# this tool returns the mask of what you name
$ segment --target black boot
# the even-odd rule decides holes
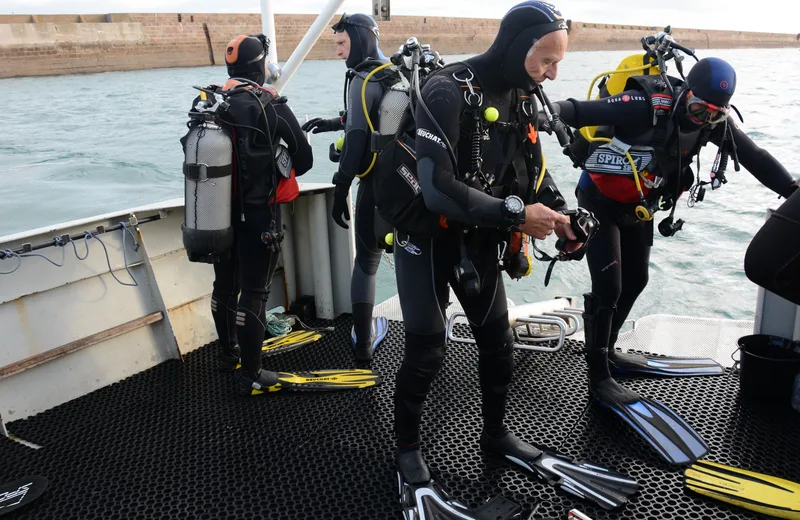
[[[590,390],[594,390],[604,380],[611,378],[608,362],[609,343],[611,327],[615,308],[602,306],[597,295],[593,293],[585,293],[584,298],[584,314],[583,312],[586,353],[586,358],[589,369]]]
[[[236,370],[240,367],[241,359],[240,349],[238,345],[234,345],[231,347],[222,346],[221,350],[218,356],[218,370],[221,372],[232,372]]]
[[[408,484],[423,484],[428,483],[431,479],[429,470],[421,454],[421,450],[418,448],[411,450],[399,450],[397,456],[397,464],[398,470]]]

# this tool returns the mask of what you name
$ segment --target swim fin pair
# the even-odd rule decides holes
[[[266,355],[275,355],[293,350],[317,341],[323,336],[320,332],[311,330],[300,330],[293,331],[283,336],[274,337],[264,340],[262,344],[262,352]],[[218,357],[218,368],[220,372],[232,372],[241,368],[240,358],[241,354],[239,344],[223,350]]]
[[[620,385],[612,378],[608,378],[592,386],[591,391],[598,403],[612,411],[630,426],[668,463],[674,465],[684,465],[694,462],[708,453],[709,447],[703,438],[684,420],[676,413],[661,402],[641,397],[635,392]]]
[[[399,498],[404,520],[515,520],[521,517],[522,509],[519,505],[500,496],[495,497],[477,509],[472,509],[452,497],[448,491],[432,477],[422,457],[419,449],[399,454],[397,459],[398,469],[397,473]]]
[[[794,520],[800,520],[800,484],[779,478],[732,467],[708,461],[699,461],[686,469],[684,476],[684,484],[686,488],[699,494],[754,511],[779,518]]]
[[[254,380],[239,371],[237,373],[239,393],[248,396],[254,396],[284,390],[309,391],[331,391],[363,389],[378,385],[382,381],[379,375],[371,370],[363,369],[354,369],[350,370],[319,370],[308,373],[299,373],[277,372],[262,370]]]
[[[709,358],[686,358],[676,357],[646,356],[634,353],[624,353],[616,352],[609,355],[609,368],[614,375],[640,375],[675,377],[715,376],[724,374],[724,368],[714,360]]]
[[[323,337],[320,332],[312,330],[299,330],[293,331],[283,336],[273,337],[264,341],[262,345],[262,351],[267,355],[275,355],[293,350],[317,341]]]
[[[620,385],[610,375],[609,347],[611,323],[616,309],[602,305],[598,296],[593,293],[586,293],[584,297],[584,320],[586,347],[586,357],[589,368],[590,392],[597,402],[612,411],[629,425],[667,462],[674,465],[684,465],[694,462],[708,453],[708,446],[702,437],[676,413],[660,402],[642,397],[635,392]]]
[[[370,338],[362,342],[357,339],[354,326],[351,332],[351,343],[354,349],[356,361],[370,361],[376,349],[385,338],[389,330],[387,318],[380,316],[372,318]]]
[[[590,463],[580,461],[560,453],[538,448],[523,441],[510,432],[499,438],[489,437],[484,431],[480,441],[481,447],[485,452],[499,455],[529,472],[540,481],[581,499],[588,500],[607,510],[614,510],[626,504],[630,496],[637,492],[638,486],[637,481],[627,476]]]
[[[626,353],[616,352],[614,348],[618,334],[611,334],[609,342],[609,353],[608,360],[611,373],[615,375],[636,376],[636,375],[653,376],[678,377],[713,376],[725,374],[724,368],[714,360],[709,358],[692,358],[653,356],[647,356],[630,352]]]

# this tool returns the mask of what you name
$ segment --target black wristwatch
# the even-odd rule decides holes
[[[516,226],[525,222],[525,205],[521,198],[515,195],[510,195],[503,200],[503,214],[511,226]]]

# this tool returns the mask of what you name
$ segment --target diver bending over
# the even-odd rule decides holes
[[[613,142],[592,142],[586,156],[579,158],[584,168],[577,189],[578,203],[595,213],[600,222],[600,230],[587,248],[587,260],[592,280],[592,293],[586,295],[586,344],[592,394],[631,424],[672,464],[691,463],[709,450],[703,440],[684,422],[661,403],[644,399],[617,384],[610,373],[650,373],[664,375],[710,375],[722,373],[722,368],[712,360],[687,360],[618,353],[613,348],[619,332],[635,301],[648,282],[648,268],[654,228],[652,214],[666,200],[666,210],[675,205],[679,195],[693,185],[692,160],[709,141],[720,147],[720,156],[727,160],[728,155],[743,165],[764,185],[783,196],[790,195],[792,179],[778,161],[757,146],[741,131],[730,113],[730,101],[736,85],[736,75],[731,65],[721,59],[706,58],[694,65],[684,82],[670,76],[671,91],[661,76],[637,76],[629,79],[625,91],[604,99],[588,101],[567,100],[555,104],[555,111],[565,123],[576,128],[598,125],[597,135]],[[663,235],[672,236],[683,222],[672,223],[671,215],[658,226]],[[630,156],[640,172],[637,177],[629,163]]]
[[[550,5],[537,1],[528,1],[513,7],[502,20],[497,38],[486,53],[449,66],[428,76],[415,111],[417,171],[425,206],[432,215],[442,215],[448,227],[432,237],[399,228],[396,233],[395,250],[397,284],[405,328],[405,357],[396,378],[395,420],[401,488],[419,489],[431,483],[431,474],[421,455],[420,426],[426,396],[442,365],[445,351],[445,310],[451,286],[464,309],[479,350],[479,377],[482,400],[483,428],[480,445],[484,451],[501,456],[566,492],[610,509],[623,505],[638,484],[625,476],[534,447],[507,430],[504,421],[507,397],[513,370],[513,342],[498,252],[512,229],[542,240],[553,232],[575,241],[567,216],[555,211],[567,207],[548,174],[542,171],[541,141],[537,138],[534,90],[546,79],[554,79],[567,45],[566,23]],[[496,179],[489,187],[474,179],[468,184],[462,181],[474,166],[471,134],[475,120],[465,114],[484,114],[487,107],[497,108],[497,120],[483,127],[480,166],[483,177]],[[536,201],[526,196],[539,174],[545,176]],[[472,518],[451,513],[445,518]]]
[[[565,123],[576,128],[601,125],[597,135],[616,138],[635,147],[630,150],[639,165],[643,196],[651,204],[663,197],[670,205],[675,204],[675,193],[687,190],[693,183],[692,162],[703,146],[710,142],[720,147],[721,153],[732,157],[746,168],[766,187],[786,198],[793,192],[792,179],[782,165],[768,152],[758,147],[739,127],[730,111],[730,101],[736,85],[736,71],[726,62],[717,58],[708,58],[699,61],[690,71],[685,84],[673,77],[675,92],[670,95],[659,76],[639,76],[628,81],[631,89],[602,100],[586,101],[568,100],[555,103],[556,112]],[[613,349],[620,330],[638,296],[647,285],[650,251],[653,239],[653,220],[640,220],[634,215],[640,196],[625,156],[608,145],[593,143],[589,156],[585,160],[577,191],[579,203],[594,212],[602,224],[598,235],[587,247],[587,258],[592,280],[592,291],[596,294],[602,309],[615,309],[607,316],[611,319],[608,362],[616,372],[650,371],[664,375],[693,375],[710,369],[712,374],[722,373],[719,367],[689,367],[678,365],[673,372],[659,370],[631,354],[620,354]],[[656,111],[670,111],[669,118],[654,124]],[[671,110],[673,97],[675,109]]]
[[[362,87],[366,76],[386,59],[378,47],[379,39],[378,26],[372,18],[363,14],[345,15],[333,27],[338,57],[344,60],[352,77],[345,89],[346,109],[345,116],[330,119],[314,118],[305,123],[301,129],[315,133],[345,129],[345,137],[341,155],[338,159],[339,167],[332,181],[336,186],[332,211],[332,217],[339,226],[348,229],[345,220],[350,220],[347,197],[354,178],[366,172],[372,159],[369,142],[370,131],[362,105]],[[351,281],[351,297],[353,317],[352,341],[356,360],[365,362],[372,359],[373,352],[388,333],[388,321],[383,317],[373,319],[372,312],[374,308],[376,276],[381,257],[381,250],[375,234],[375,202],[373,180],[370,174],[359,181],[355,206],[355,227],[356,255]],[[365,99],[371,120],[377,125],[379,104],[384,92],[382,84],[373,78],[367,83]]]

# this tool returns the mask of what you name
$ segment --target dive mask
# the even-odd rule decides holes
[[[340,32],[345,31],[345,25],[355,26],[365,28],[374,34],[376,38],[380,39],[380,32],[378,27],[376,26],[369,25],[344,13],[338,22],[333,25],[332,28],[334,32]]]
[[[719,106],[708,102],[698,97],[691,90],[687,93],[686,102],[686,107],[687,115],[692,122],[698,125],[711,124],[717,124],[726,120],[730,112],[730,106]]]

